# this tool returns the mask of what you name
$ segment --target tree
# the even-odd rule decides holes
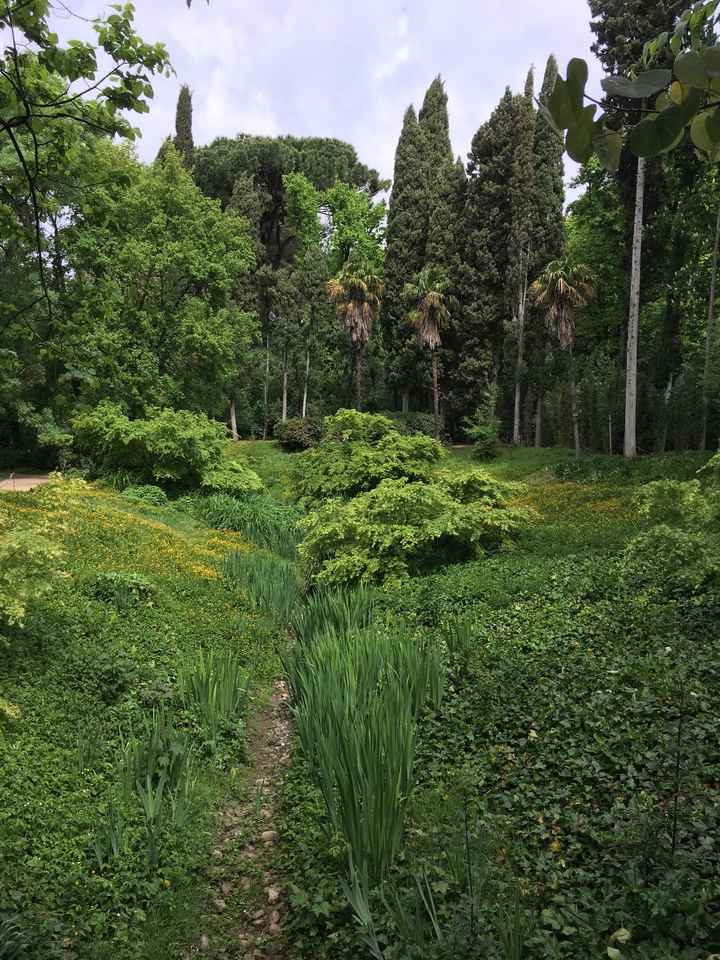
[[[81,128],[133,140],[136,134],[123,112],[148,112],[148,100],[152,95],[151,77],[170,67],[164,44],[147,45],[133,30],[133,9],[130,3],[118,8],[106,19],[98,18],[94,23],[99,45],[111,66],[103,73],[97,69],[97,49],[90,42],[72,41],[62,47],[49,25],[49,4],[44,0],[5,0],[0,6],[0,30],[8,30],[7,44],[0,55],[0,101],[3,105],[0,121],[0,150],[7,145],[16,165],[3,180],[0,215],[14,232],[33,237],[40,290],[32,300],[16,308],[20,317],[44,299],[48,310],[52,307],[45,272],[42,217],[50,185],[63,175],[68,144]]]
[[[403,406],[407,408],[408,394],[407,386],[409,378],[405,360],[405,312],[402,294],[404,287],[422,268],[425,256],[426,236],[423,217],[419,214],[425,202],[425,183],[424,168],[425,144],[413,105],[406,110],[396,151],[392,192],[389,201],[387,225],[387,246],[385,260],[385,294],[383,300],[383,329],[392,367],[391,380],[402,388]]]
[[[432,353],[432,366],[433,405],[435,428],[435,439],[440,440],[440,421],[438,359],[438,349],[441,343],[441,330],[449,316],[444,295],[447,288],[447,282],[436,267],[424,267],[418,275],[414,283],[406,284],[404,291],[404,299],[412,306],[408,318],[416,334],[419,345]]]
[[[516,355],[514,385],[513,444],[520,445],[520,428],[521,396],[524,367],[525,333],[530,275],[535,257],[533,230],[533,221],[537,219],[534,202],[535,186],[534,146],[535,134],[535,115],[533,107],[534,75],[531,69],[526,80],[524,95],[516,99],[515,149],[510,184],[511,221],[508,242],[507,297],[512,313],[512,324],[516,339]]]
[[[192,95],[188,84],[183,84],[179,93],[176,111],[176,134],[173,142],[186,168],[191,169],[193,164],[194,152],[194,145],[192,127]]]
[[[579,413],[578,409],[575,364],[573,351],[575,339],[575,314],[585,306],[594,294],[594,281],[589,268],[584,265],[565,259],[554,261],[547,265],[532,286],[532,294],[538,306],[547,308],[546,320],[548,327],[557,339],[562,350],[568,350],[570,357],[570,390],[574,441],[576,457],[580,455]]]
[[[356,372],[356,409],[362,410],[363,394],[364,353],[372,333],[373,324],[377,317],[380,307],[383,284],[378,274],[374,273],[371,265],[363,264],[347,263],[339,275],[328,282],[327,288],[330,301],[336,305],[338,315],[354,349]]]

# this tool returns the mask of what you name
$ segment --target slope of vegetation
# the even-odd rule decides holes
[[[55,482],[31,494],[3,495],[0,510],[13,527],[57,546],[32,572],[52,589],[28,606],[22,631],[8,627],[0,641],[0,765],[3,772],[0,790],[0,928],[12,952],[9,916],[15,916],[17,951],[4,957],[176,957],[194,931],[203,884],[198,870],[209,861],[217,807],[239,789],[244,753],[244,727],[248,705],[262,698],[277,670],[273,635],[221,577],[221,565],[228,552],[250,550],[240,533],[206,528],[171,506],[157,507],[75,480]]]

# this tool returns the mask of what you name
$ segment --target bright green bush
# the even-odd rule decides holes
[[[277,422],[274,428],[274,437],[285,451],[294,452],[308,449],[316,445],[321,439],[323,432],[323,422],[321,418],[307,417],[303,418],[299,417]]]
[[[259,493],[263,490],[264,486],[259,476],[245,464],[237,460],[224,461],[217,466],[203,472],[200,485],[202,490],[217,494],[226,494],[236,497],[245,497]]]
[[[327,418],[325,436],[319,445],[300,456],[295,463],[294,486],[297,497],[306,505],[332,499],[349,499],[361,493],[372,490],[386,479],[405,479],[409,481],[428,481],[432,475],[433,469],[443,456],[442,447],[432,438],[420,435],[404,436],[397,431],[391,421],[377,415],[361,414],[354,411],[343,411],[335,417]]]
[[[103,401],[92,411],[80,415],[74,419],[75,447],[80,454],[88,457],[100,474],[121,470],[136,474],[147,482],[168,482],[187,487],[198,487],[205,476],[220,467],[225,436],[225,426],[208,419],[205,415],[182,410],[152,409],[146,419],[130,420],[117,405]]]
[[[121,494],[124,498],[151,506],[156,506],[161,507],[167,505],[168,501],[167,495],[163,489],[155,485],[149,484],[129,486],[122,490]]]
[[[466,435],[474,442],[473,457],[478,460],[492,460],[498,456],[499,449],[498,438],[499,440],[500,421],[496,414],[497,396],[497,387],[489,390],[484,403],[477,409],[473,415],[464,419],[463,424]]]
[[[138,573],[122,572],[103,572],[95,576],[88,584],[89,591],[93,597],[104,602],[113,604],[120,610],[143,603],[151,601],[155,593],[155,588],[148,578]]]
[[[474,483],[471,473],[466,479],[440,479],[434,483],[409,481],[405,479],[384,480],[375,488],[345,503],[331,502],[312,513],[299,524],[305,536],[298,550],[308,575],[318,584],[332,586],[356,583],[396,583],[408,576],[476,557],[483,548],[496,547],[516,536],[529,513],[506,505],[499,491],[482,475],[477,480],[478,487],[487,487],[488,495],[472,500],[459,500],[453,492],[469,497]]]
[[[560,480],[588,483],[610,482],[615,483],[645,483],[657,480],[692,480],[707,461],[707,454],[689,451],[628,459],[621,456],[593,455],[565,460],[553,466],[555,476]]]
[[[666,479],[651,482],[641,487],[635,495],[634,504],[640,516],[652,523],[666,523],[674,525],[688,525],[697,526],[710,522],[712,513],[710,503],[704,495],[699,482],[695,481],[684,482]]]
[[[435,420],[433,414],[414,411],[405,412],[405,413],[394,411],[382,411],[381,415],[391,421],[399,432],[405,435],[421,434],[433,438],[435,437]]]

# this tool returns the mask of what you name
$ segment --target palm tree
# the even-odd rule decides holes
[[[576,457],[580,454],[579,416],[578,412],[575,365],[573,350],[575,339],[575,318],[578,311],[585,307],[595,293],[594,280],[590,268],[583,264],[575,263],[566,257],[549,263],[533,284],[531,290],[537,305],[547,307],[547,327],[557,338],[562,350],[568,350],[570,355],[570,388],[574,441]]]
[[[440,440],[440,422],[437,348],[441,345],[441,327],[449,319],[449,312],[446,305],[444,293],[448,286],[447,282],[438,269],[432,266],[426,266],[418,274],[415,283],[406,284],[403,292],[404,300],[413,305],[408,317],[410,324],[414,327],[419,345],[431,351],[432,365],[433,402],[436,440]]]
[[[356,374],[356,409],[362,410],[364,356],[365,350],[371,336],[373,323],[377,318],[380,307],[380,300],[383,290],[383,283],[380,277],[367,265],[354,264],[348,261],[338,276],[327,283],[328,297],[336,306],[338,314],[355,350]]]

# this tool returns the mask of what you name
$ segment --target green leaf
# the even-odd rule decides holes
[[[592,154],[593,149],[594,117],[596,110],[596,105],[589,105],[582,112],[581,116],[569,127],[566,139],[566,149],[570,157],[577,162],[581,163],[587,161]]]
[[[555,124],[560,130],[564,130],[568,128],[572,122],[574,117],[574,113],[567,84],[563,78],[558,75],[553,91],[548,100],[548,108]]]
[[[585,60],[578,58],[573,58],[568,65],[567,74],[567,88],[570,100],[571,107],[577,117],[583,110],[583,105],[586,85],[588,80],[589,72],[588,66]]]
[[[607,956],[612,960],[621,960],[622,956],[621,952],[617,948],[611,947],[607,947]]]
[[[655,156],[663,150],[663,144],[655,117],[647,117],[634,127],[630,132],[628,139],[628,146],[637,157],[650,157]]]
[[[709,116],[707,111],[695,117],[691,125],[690,133],[693,144],[701,151],[711,156],[716,152],[716,145],[711,136],[708,129],[707,122]]]
[[[674,70],[676,78],[682,82],[691,86],[703,89],[707,88],[708,84],[708,75],[702,59],[697,52],[691,50],[681,53],[676,59],[674,65]]]
[[[595,135],[593,141],[593,147],[603,167],[610,172],[616,172],[619,168],[620,160],[623,144],[623,136],[621,132],[607,128],[601,121],[595,124]]]
[[[619,76],[605,78],[602,82],[603,89],[609,96],[622,97],[633,99],[646,99],[667,88],[672,80],[672,71],[661,69],[644,72],[635,79]]]
[[[707,74],[712,78],[720,77],[720,46],[706,47],[701,52],[702,61]]]
[[[631,931],[623,927],[615,931],[610,938],[611,943],[618,942],[616,943],[624,944],[628,943],[631,937]]]
[[[715,108],[706,115],[706,121],[705,125],[708,136],[714,145],[716,147],[720,146],[720,108]]]
[[[654,122],[659,139],[661,151],[667,149],[671,144],[675,143],[684,130],[687,122],[683,108],[675,105],[673,105],[660,113]]]

